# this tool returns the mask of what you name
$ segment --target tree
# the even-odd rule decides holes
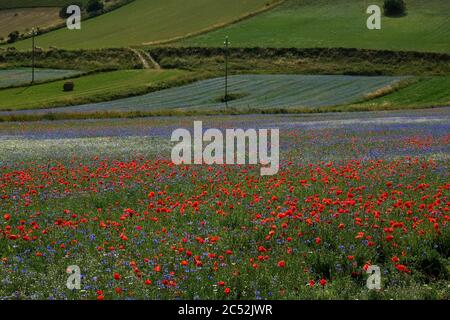
[[[104,4],[102,1],[98,0],[90,0],[87,5],[86,8],[87,12],[90,13],[99,12],[97,11],[103,10],[104,6]]]
[[[8,41],[6,42],[11,43],[12,43],[16,42],[19,38],[20,37],[20,33],[18,31],[15,31],[11,32],[8,36]]]
[[[384,3],[384,12],[385,16],[397,17],[406,15],[406,10],[407,12],[406,5],[404,1],[405,0],[385,0]]]

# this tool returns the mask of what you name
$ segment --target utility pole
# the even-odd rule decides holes
[[[33,27],[32,32],[32,78],[31,83],[33,86],[35,79],[35,30]]]
[[[226,105],[227,108],[228,106],[228,64],[229,46],[230,44],[228,36],[226,36],[225,43],[224,42],[225,46],[225,93],[224,98]]]

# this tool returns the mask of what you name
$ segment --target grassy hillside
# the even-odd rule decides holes
[[[75,0],[77,1],[71,0],[13,0],[15,1],[7,0],[0,0],[0,9],[11,8],[20,8],[43,7],[62,7],[63,5],[75,3],[75,2],[80,3],[87,3],[89,0]]]
[[[407,0],[408,15],[401,18],[382,18],[382,30],[368,30],[366,26],[367,15],[366,10],[370,3],[382,5],[383,0],[286,0],[285,4],[273,10],[247,20],[213,32],[182,41],[178,44],[186,46],[221,46],[225,36],[229,34],[233,46],[240,47],[350,47],[378,49],[450,52],[450,0]]]
[[[397,108],[400,106],[419,107],[424,106],[446,106],[450,105],[450,76],[443,77],[438,77],[426,78],[411,85],[401,89],[388,95],[371,100],[364,104],[373,108]]]
[[[264,8],[267,3],[271,3],[274,0],[190,0],[188,5],[179,5],[183,2],[179,0],[137,0],[112,12],[84,22],[80,31],[72,31],[63,29],[43,35],[37,38],[37,44],[42,47],[56,46],[62,48],[90,48],[121,47],[135,45],[140,45],[144,43],[170,39],[201,31],[221,24],[228,23],[251,12]],[[29,39],[15,44],[16,47],[22,49],[29,48]]]
[[[108,100],[148,92],[150,87],[165,87],[168,81],[178,81],[178,78],[188,73],[177,70],[170,70],[166,71],[156,70],[121,70],[111,72],[95,74],[74,79],[75,89],[73,92],[63,92],[63,85],[64,81],[59,81],[37,85],[30,87],[16,88],[0,90],[0,110],[39,108],[75,104],[79,104],[91,102]]]
[[[62,22],[62,20],[59,16],[59,9],[54,7],[47,8],[26,8],[16,9],[0,10],[0,38],[6,38],[12,31],[26,32],[37,26],[43,28],[55,25]]]

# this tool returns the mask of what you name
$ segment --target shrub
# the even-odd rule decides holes
[[[103,2],[99,0],[90,0],[87,5],[86,8],[86,9],[88,13],[92,13],[97,12],[103,10],[104,6]]]
[[[19,38],[20,37],[20,33],[18,31],[15,31],[11,32],[8,36],[8,41],[6,42],[11,43],[12,43],[16,42]]]
[[[63,86],[63,90],[66,92],[70,92],[74,90],[74,83],[72,81],[68,81],[66,82],[65,82]]]
[[[429,281],[434,279],[449,280],[449,272],[445,264],[445,260],[441,257],[437,251],[433,250],[422,254],[418,256],[413,259],[413,263],[416,269],[426,276]]]
[[[385,16],[404,16],[406,13],[406,5],[404,1],[405,0],[385,0],[384,3],[384,12]]]

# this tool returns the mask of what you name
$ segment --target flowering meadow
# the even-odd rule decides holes
[[[450,299],[450,183],[449,176],[450,108],[427,110],[317,115],[231,116],[64,121],[21,123],[0,123],[0,299],[358,299]],[[174,128],[190,128],[199,117],[208,126],[216,128],[247,128],[270,127],[280,128],[281,167],[278,175],[261,177],[257,166],[195,165],[175,166],[170,160],[170,134]],[[382,289],[370,290],[366,287],[367,271],[373,265],[380,266]],[[80,290],[68,290],[66,268],[78,265],[82,274]]]

